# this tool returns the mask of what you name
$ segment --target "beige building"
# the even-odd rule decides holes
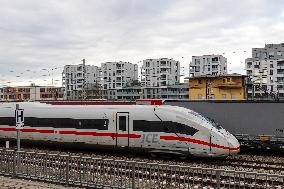
[[[247,76],[236,74],[225,74],[227,75],[215,76],[201,76],[197,77],[189,78],[189,100],[206,100],[210,99],[214,100],[244,100],[246,99],[246,95],[245,78]]]
[[[48,86],[40,86],[32,85],[30,86],[24,86],[10,87],[6,87],[0,88],[0,101],[32,101],[51,100],[63,100],[63,89],[62,87]]]

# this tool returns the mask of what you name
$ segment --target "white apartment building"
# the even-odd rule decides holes
[[[62,75],[62,83],[65,89],[64,95],[65,99],[69,100],[73,99],[84,99],[85,91],[87,86],[88,87],[94,85],[100,85],[101,83],[101,74],[100,69],[98,66],[90,65],[85,65],[85,63],[81,64],[75,65],[65,65],[64,68]]]
[[[248,84],[248,96],[251,97],[258,97],[256,98],[267,97],[272,95],[276,95],[279,97],[284,97],[284,59],[276,60],[271,59],[261,60],[257,60],[247,59],[246,62],[246,68],[248,79],[249,79]]]
[[[284,59],[284,43],[279,43],[281,44],[265,44],[265,47],[263,48],[252,48],[252,59],[256,60],[269,59]]]
[[[192,61],[190,64],[190,77],[200,76],[207,75],[222,75],[227,74],[227,58],[226,58],[221,55],[205,55],[201,56],[192,56]]]
[[[180,62],[172,59],[164,58],[161,58],[157,59],[149,59],[143,60],[143,64],[141,72],[142,79],[141,77],[141,83],[142,87],[156,87],[172,85],[178,84],[180,81]]]
[[[277,97],[284,98],[284,43],[279,44],[266,44],[264,48],[252,48],[252,57],[245,60],[246,66],[246,70],[248,78],[247,86],[248,96],[250,98],[270,98],[268,97],[279,98]]]
[[[109,62],[103,63],[101,64],[102,78],[102,83],[103,89],[107,90],[121,89],[130,85],[133,81],[137,81],[138,79],[138,65],[127,62],[123,62],[122,61],[118,62]],[[115,93],[111,95],[115,96]]]

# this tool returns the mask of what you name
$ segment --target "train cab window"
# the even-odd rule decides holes
[[[126,131],[126,116],[119,116],[119,130],[124,131]]]

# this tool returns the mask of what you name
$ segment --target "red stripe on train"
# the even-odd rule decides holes
[[[139,138],[142,136],[138,134],[128,134],[106,133],[91,132],[87,131],[59,131],[59,134],[70,135],[70,134],[73,135],[83,135],[100,136],[107,136],[115,138],[119,137],[122,138]]]
[[[67,135],[92,136],[110,137],[115,138],[141,138],[141,135],[139,134],[129,134],[105,133],[101,133],[89,131],[59,131],[59,133],[57,134]],[[241,147],[233,148],[232,148],[224,146],[203,141],[196,139],[182,137],[170,136],[160,136],[160,139],[163,140],[172,140],[188,142],[212,147],[230,150],[232,151],[241,149],[239,148]],[[25,128],[20,130],[23,132],[31,132],[49,134],[53,134],[54,132],[54,130],[47,130],[33,129],[29,129]],[[5,131],[16,131],[16,129],[14,128],[0,128],[0,130]]]
[[[203,141],[196,139],[182,137],[170,136],[160,136],[160,139],[163,140],[173,140],[187,142],[193,143],[201,145],[209,146],[217,148],[225,149],[230,150],[239,150],[240,148],[240,146],[236,148],[232,148],[216,144]]]
[[[88,135],[93,136],[97,136],[117,138],[119,137],[120,138],[141,138],[141,135],[137,134],[128,134],[110,133],[103,133],[84,131],[59,131],[58,135],[59,134],[66,135],[80,135],[84,136]],[[22,131],[20,132],[35,133],[52,134],[56,132],[53,130],[49,130],[33,129],[29,129],[25,128],[20,130]],[[14,128],[0,128],[0,130],[5,131],[16,131],[16,129]]]

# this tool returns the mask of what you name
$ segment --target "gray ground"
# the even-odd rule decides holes
[[[71,187],[67,187],[60,185],[50,184],[42,182],[38,182],[34,181],[19,179],[15,179],[7,177],[0,176],[0,189],[68,189],[66,188],[70,189],[70,188],[74,189],[78,189],[79,188]]]

